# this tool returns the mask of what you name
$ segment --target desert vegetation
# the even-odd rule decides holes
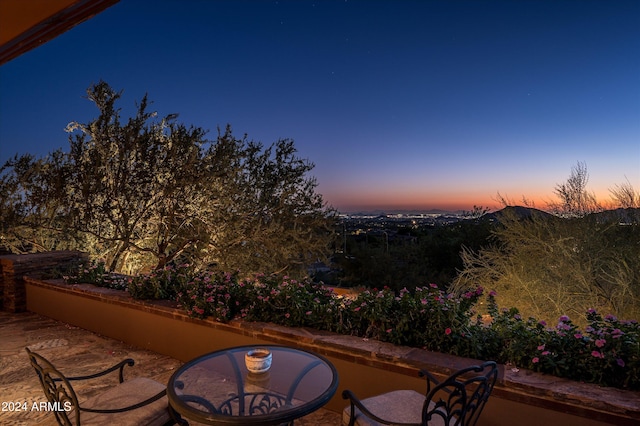
[[[160,118],[149,109],[150,102],[145,95],[131,118],[123,118],[118,104],[121,94],[102,81],[87,89],[88,99],[98,107],[98,117],[87,123],[69,123],[69,151],[58,150],[41,159],[28,155],[17,156],[3,164],[0,174],[0,245],[15,253],[68,249],[87,251],[93,259],[102,259],[104,271],[156,278],[168,267],[185,264],[197,272],[233,273],[243,277],[280,273],[298,279],[305,277],[308,265],[335,255],[340,273],[338,282],[373,291],[383,288],[398,295],[433,285],[457,298],[479,287],[495,291],[496,304],[519,310],[517,315],[551,323],[568,314],[576,324],[586,325],[591,308],[624,319],[640,318],[640,195],[629,181],[611,188],[611,201],[602,204],[588,189],[587,164],[577,162],[566,182],[560,183],[554,189],[556,200],[539,210],[525,200],[518,206],[497,194],[505,208],[493,213],[477,206],[465,221],[424,231],[409,228],[396,230],[408,243],[390,244],[388,233],[336,243],[335,237],[340,235],[336,213],[316,190],[317,183],[310,173],[315,165],[298,156],[293,140],[281,139],[268,146],[234,135],[229,125],[209,141],[205,130],[178,122],[176,113]],[[149,292],[139,297],[157,297],[167,293],[162,286],[127,287],[130,292]],[[478,314],[487,313],[487,305],[477,304]],[[341,255],[333,253],[339,244],[345,249]]]
[[[458,294],[474,284],[493,289],[498,293],[497,299],[502,306],[515,306],[525,315],[552,321],[563,315],[569,315],[579,323],[585,324],[587,310],[594,309],[630,319],[640,318],[640,209],[640,196],[628,182],[611,190],[612,200],[607,211],[587,189],[588,175],[585,163],[577,163],[567,181],[556,186],[557,202],[551,202],[546,210],[507,208],[503,209],[486,245],[475,250],[463,246],[461,256],[464,266],[453,282],[451,290]]]
[[[219,130],[214,140],[207,140],[205,130],[177,122],[177,113],[161,118],[149,110],[150,103],[146,96],[138,103],[136,114],[125,121],[121,116],[118,101],[121,95],[103,81],[88,88],[87,96],[99,109],[99,116],[88,123],[71,122],[68,126],[70,151],[57,150],[43,159],[27,155],[17,156],[4,165],[0,177],[0,244],[16,253],[73,248],[88,252],[94,258],[104,259],[110,271],[130,274],[162,268],[167,264],[186,261],[198,268],[270,273],[286,271],[290,275],[305,275],[308,263],[326,258],[336,216],[316,191],[316,180],[308,174],[315,165],[297,156],[293,140],[282,139],[268,146],[234,135],[230,126]]]

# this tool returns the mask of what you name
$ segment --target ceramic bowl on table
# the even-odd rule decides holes
[[[272,360],[272,353],[268,349],[264,348],[257,348],[248,351],[245,355],[245,364],[248,371],[255,374],[263,373],[268,371],[271,366]]]

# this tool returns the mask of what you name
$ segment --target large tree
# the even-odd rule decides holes
[[[314,165],[298,157],[292,140],[283,139],[266,148],[262,144],[234,139],[228,127],[225,132],[219,135],[212,155],[225,158],[222,163],[227,169],[219,170],[222,190],[217,205],[207,206],[207,215],[215,219],[215,224],[210,235],[213,241],[209,244],[207,259],[225,269],[240,268],[244,270],[294,273],[299,276],[309,264],[319,259],[325,259],[335,226],[334,210],[326,208],[322,196],[315,191],[317,184],[315,179],[306,177]]]
[[[124,122],[117,104],[121,95],[103,81],[88,88],[87,95],[100,111],[99,117],[85,124],[73,122],[68,125],[70,152],[35,161],[29,157],[13,163],[13,173],[6,173],[5,186],[14,182],[18,165],[23,165],[19,180],[36,179],[42,189],[35,198],[29,193],[13,191],[14,197],[6,202],[10,207],[18,201],[55,213],[57,223],[49,229],[82,235],[95,256],[106,258],[112,269],[129,273],[151,268],[159,268],[172,261],[186,261],[199,266],[217,265],[222,268],[251,272],[300,271],[303,265],[326,255],[334,213],[315,191],[316,181],[308,175],[314,165],[297,157],[293,141],[281,140],[266,148],[262,144],[234,137],[229,126],[212,141],[207,140],[203,129],[178,123],[174,114],[161,118],[148,110],[149,103],[146,95],[139,103],[135,115]]]

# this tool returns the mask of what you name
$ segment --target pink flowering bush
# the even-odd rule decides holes
[[[267,276],[260,273],[250,283],[247,294],[251,296],[242,311],[242,317],[250,321],[271,322],[287,326],[300,327],[311,327],[319,329],[330,329],[336,317],[339,304],[332,290],[319,283],[315,283],[308,279],[299,281],[286,276],[281,277],[276,275]]]
[[[127,289],[131,296],[137,299],[160,299],[171,300],[176,298],[177,294],[192,277],[194,273],[188,264],[184,264],[179,266],[169,265],[159,270],[155,270],[148,274],[139,275],[129,278]]]
[[[363,291],[353,298],[339,296],[323,285],[309,280],[296,280],[286,276],[262,275],[240,279],[237,274],[202,272],[195,272],[186,264],[129,278],[128,291],[136,299],[174,299],[191,316],[225,322],[235,319],[273,323],[293,327],[309,327],[478,359],[484,359],[570,379],[631,390],[640,390],[640,326],[637,321],[622,321],[610,315],[603,317],[592,309],[587,314],[588,326],[581,330],[566,316],[560,317],[557,324],[550,325],[532,318],[524,319],[516,308],[498,309],[494,291],[486,295],[481,287],[456,296],[445,292],[434,284],[409,290],[394,291],[388,288]],[[97,282],[105,273],[98,266],[84,270],[75,279],[92,279]],[[479,315],[475,309],[481,301],[485,302],[485,315]]]
[[[519,367],[574,380],[636,390],[640,389],[640,326],[636,320],[622,321],[611,315],[603,317],[594,310],[589,310],[587,314],[588,324],[582,331],[566,316],[561,316],[555,326],[549,326],[543,322],[530,318],[525,321],[518,313],[516,309],[498,311],[495,301],[489,296],[489,310],[492,320],[490,326],[475,325],[482,331],[473,336],[484,340],[477,345],[480,359],[494,359],[499,362],[512,364]],[[482,346],[486,341],[491,344]]]
[[[288,326],[304,326],[327,329],[335,316],[338,304],[334,293],[322,285],[307,280],[299,281],[288,277],[257,275],[253,278],[239,279],[237,274],[220,273],[216,274],[205,272],[191,277],[181,288],[176,297],[181,306],[192,316],[200,318],[210,317],[217,321],[226,322],[236,318],[253,321],[271,322]]]
[[[549,339],[540,352],[541,361],[535,370],[583,381],[605,384],[623,388],[639,388],[640,378],[638,374],[640,370],[640,327],[637,321],[621,321],[611,315],[603,317],[594,310],[590,310],[587,314],[588,326],[582,331],[578,330],[566,316],[561,317],[554,330],[549,330]]]
[[[412,291],[403,288],[397,293],[388,288],[382,290],[364,291],[354,300],[345,300],[336,331],[380,340],[402,345],[422,347],[430,350],[460,354],[467,354],[470,349],[464,345],[470,332],[469,327],[473,306],[483,294],[483,288],[468,292],[460,297],[456,297],[441,290],[434,284],[424,287],[419,287]]]
[[[237,317],[244,316],[249,297],[247,293],[250,289],[251,285],[248,281],[244,280],[239,281],[237,274],[231,274],[227,273],[215,274],[208,272],[192,274],[186,282],[182,283],[177,290],[176,299],[189,315],[198,318],[211,317],[218,321],[225,322]]]

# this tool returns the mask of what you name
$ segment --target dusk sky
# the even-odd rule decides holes
[[[68,151],[68,136],[63,130],[70,121],[88,122],[99,114],[97,108],[85,98],[88,86],[103,80],[124,94],[119,105],[127,118],[146,92],[160,116],[178,112],[180,122],[208,129],[213,140],[218,128],[230,123],[235,134],[268,144],[282,138],[293,138],[300,155],[317,165],[312,172],[327,203],[341,211],[420,209],[469,210],[475,205],[497,208],[497,193],[519,202],[524,195],[542,208],[580,160],[588,166],[590,188],[603,203],[609,200],[609,189],[627,181],[640,190],[640,0],[445,1],[306,1],[122,0],[109,9],[34,50],[0,66],[0,162],[27,151],[40,157],[58,148]]]

